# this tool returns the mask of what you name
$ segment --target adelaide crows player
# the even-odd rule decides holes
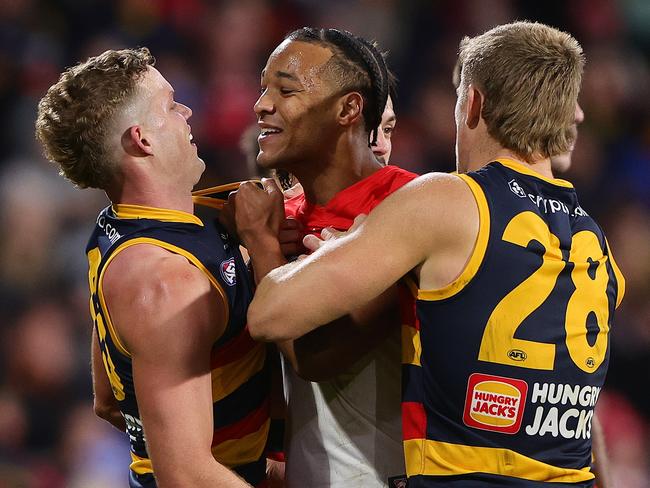
[[[78,186],[103,189],[113,204],[100,212],[86,251],[89,263],[90,309],[94,322],[93,361],[96,410],[117,426],[125,426],[131,444],[130,484],[132,488],[185,486],[222,487],[266,486],[264,450],[269,428],[269,381],[265,346],[253,341],[246,330],[246,312],[253,290],[238,249],[223,230],[194,216],[191,191],[206,167],[198,155],[188,123],[192,110],[175,100],[173,88],[153,66],[154,59],[146,48],[105,52],[65,71],[38,104],[37,134],[48,158],[59,165],[63,174]],[[124,420],[115,415],[116,403]]]
[[[591,459],[591,418],[608,366],[609,332],[614,311],[624,295],[624,283],[601,228],[580,205],[571,182],[554,178],[550,157],[567,152],[575,138],[575,111],[584,61],[580,46],[572,36],[541,24],[520,22],[497,27],[460,44],[461,79],[455,113],[457,129],[456,151],[458,175],[431,174],[420,177],[386,199],[350,235],[326,244],[310,257],[270,272],[261,282],[248,314],[251,334],[265,340],[291,340],[370,300],[408,272],[412,278],[412,291],[416,297],[415,326],[403,333],[403,424],[405,461],[410,487],[479,487],[592,486]]]

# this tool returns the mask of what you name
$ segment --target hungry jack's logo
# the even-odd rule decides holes
[[[518,432],[521,426],[527,394],[528,386],[525,381],[504,377],[474,373],[469,377],[463,419],[465,425],[479,429],[509,434],[514,434]]]

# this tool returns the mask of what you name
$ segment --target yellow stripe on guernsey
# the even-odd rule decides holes
[[[421,349],[420,332],[414,327],[407,324],[402,324],[402,364],[409,364],[417,366],[421,366],[420,356],[421,358]]]
[[[616,309],[620,305],[625,293],[625,279],[620,269],[615,261],[608,243],[606,239],[607,252],[617,283],[617,290]]]
[[[204,226],[203,222],[195,215],[185,212],[177,210],[159,208],[136,205],[120,204],[113,204],[112,209],[118,219],[150,219],[165,222],[190,223]]]
[[[573,184],[568,181],[562,179],[554,178],[549,178],[518,162],[517,161],[505,158],[500,158],[502,159],[497,159],[498,162],[516,172],[530,176],[535,177],[554,185],[567,188],[573,188]]]
[[[402,353],[402,364],[409,364],[417,366],[421,366],[420,358],[421,356],[421,349],[420,332],[415,326],[415,324],[405,324],[403,323],[401,327]],[[413,275],[410,273],[403,277],[401,281],[409,290],[413,297],[418,297],[418,288]]]
[[[460,292],[471,280],[476,274],[483,260],[486,251],[489,238],[490,228],[490,216],[489,209],[485,195],[481,187],[470,177],[464,174],[456,175],[463,180],[469,187],[473,194],[477,204],[479,213],[479,229],[477,239],[472,254],[460,276],[447,286],[436,290],[418,290],[417,298],[420,300],[431,301],[446,299]]]
[[[130,465],[130,469],[135,473],[140,475],[145,474],[153,473],[153,470],[151,460],[147,458],[143,458],[138,456],[131,451],[131,456],[132,462]]]
[[[212,454],[218,461],[228,467],[233,467],[257,461],[263,453],[266,443],[270,426],[270,419],[268,419],[257,431],[237,439],[231,439],[223,442],[212,448]]]
[[[266,350],[263,344],[258,343],[247,353],[239,359],[212,370],[211,374],[212,378],[212,392],[213,402],[219,401],[232,393],[256,373],[263,369],[266,357]]]
[[[229,304],[225,293],[218,281],[199,259],[189,252],[172,244],[152,238],[141,237],[129,240],[117,247],[107,260],[98,280],[97,289],[101,305],[105,315],[106,321],[106,325],[117,349],[127,357],[131,357],[115,328],[109,315],[102,289],[103,277],[111,261],[123,250],[134,245],[141,244],[151,244],[162,248],[184,257],[205,274],[222,299],[225,309],[225,322],[227,325],[229,318]],[[185,214],[192,217],[190,214]],[[178,220],[173,221],[178,223]]]
[[[595,479],[589,467],[578,469],[561,468],[538,461],[508,449],[468,446],[435,441],[424,439],[413,439],[404,441],[407,476],[423,475],[430,476],[444,476],[461,475],[471,473],[484,473],[511,477],[534,481],[557,483],[576,483]]]

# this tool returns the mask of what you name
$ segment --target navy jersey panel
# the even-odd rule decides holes
[[[443,474],[474,470],[482,463],[467,461],[471,456],[500,456],[506,460],[514,453],[524,457],[514,457],[525,464],[515,475],[531,478],[515,486],[536,486],[544,475],[531,460],[562,469],[587,471],[591,463],[591,423],[594,407],[605,379],[609,357],[609,329],[619,291],[617,277],[603,233],[594,220],[580,207],[574,188],[567,182],[547,179],[520,169],[508,161],[494,162],[468,175],[484,193],[489,219],[488,245],[476,274],[456,292],[441,297],[432,292],[418,290],[417,315],[420,326],[421,366],[405,365],[404,394],[407,401],[422,402],[426,418],[425,437],[438,456],[456,466]],[[590,483],[579,472],[561,474],[576,483]],[[430,486],[437,486],[432,475]]]
[[[246,266],[239,252],[238,245],[230,240],[226,232],[213,222],[203,223],[193,216],[177,212],[181,217],[178,222],[168,219],[119,217],[113,207],[107,207],[98,216],[96,226],[86,249],[90,263],[89,280],[91,292],[91,313],[95,323],[104,365],[114,393],[126,422],[133,462],[131,466],[131,483],[140,483],[144,486],[155,486],[136,398],[130,356],[120,343],[111,327],[110,319],[102,301],[101,280],[102,272],[115,254],[126,246],[139,243],[150,243],[187,257],[190,262],[207,274],[226,302],[229,310],[226,329],[215,345],[210,361],[223,371],[229,367],[225,360],[220,361],[222,349],[240,336],[247,336],[246,323],[246,312],[253,295],[253,286]],[[260,412],[268,402],[268,384],[258,386],[261,393],[254,396],[252,404],[247,400],[235,409],[240,418],[253,411],[259,412],[255,418],[258,424],[249,423],[250,430],[264,422],[265,412]],[[251,354],[257,346],[250,341],[240,340],[238,350],[228,352],[228,360],[234,362],[246,353]],[[232,392],[216,392],[221,402],[228,402]],[[259,483],[259,470],[253,469],[255,473],[251,482]],[[242,377],[242,384],[238,389],[246,388],[248,378]],[[257,376],[266,376],[263,372],[258,372]],[[262,356],[258,362],[266,363]],[[137,325],[136,317],[133,325]]]

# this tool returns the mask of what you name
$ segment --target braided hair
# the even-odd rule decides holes
[[[391,89],[391,82],[392,76],[388,69],[383,55],[378,49],[376,44],[368,41],[349,32],[335,29],[319,29],[311,27],[304,27],[288,34],[284,39],[322,45],[333,52],[333,56],[329,62],[332,70],[338,77],[344,89],[349,90],[359,91],[363,97],[364,105],[362,114],[364,118],[365,127],[369,134],[369,146],[376,145],[381,118]]]

